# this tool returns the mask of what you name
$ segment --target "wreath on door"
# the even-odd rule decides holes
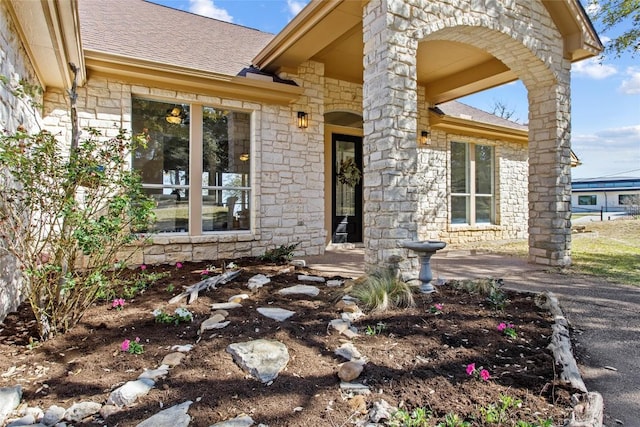
[[[337,179],[340,183],[345,184],[351,187],[355,187],[360,181],[362,176],[362,172],[358,168],[353,158],[349,157],[341,161],[339,166],[337,175]]]

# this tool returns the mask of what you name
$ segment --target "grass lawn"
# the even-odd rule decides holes
[[[587,222],[579,224],[586,226],[585,232],[572,234],[572,265],[569,271],[577,273],[598,276],[614,282],[640,286],[640,220],[622,219],[612,221],[594,222]],[[528,245],[527,240],[505,241],[475,243],[463,246],[467,248],[472,247],[478,250],[484,250],[490,252],[521,256],[526,258],[528,253]]]

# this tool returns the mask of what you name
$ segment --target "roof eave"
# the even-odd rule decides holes
[[[172,90],[192,92],[206,95],[231,97],[240,99],[286,105],[296,101],[302,93],[303,88],[296,86],[243,77],[220,74],[168,64],[144,60],[131,57],[95,51],[85,51],[87,70],[92,75],[118,78],[131,83]]]
[[[86,78],[83,53],[81,43],[79,19],[76,0],[61,1],[57,0],[27,1],[8,0],[5,3],[15,25],[20,38],[38,79],[42,87],[69,88],[73,82],[74,76],[68,64],[73,62],[78,68],[78,84],[83,85]]]
[[[438,114],[430,111],[430,125],[432,129],[446,131],[444,132],[477,137],[484,137],[490,139],[497,139],[520,143],[528,143],[528,130],[524,130],[495,125],[461,118]]]

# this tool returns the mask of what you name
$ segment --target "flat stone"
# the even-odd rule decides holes
[[[158,380],[166,377],[170,368],[166,365],[162,365],[157,368],[152,370],[146,369],[138,377],[138,379],[150,379],[154,381],[158,381]]]
[[[105,404],[101,409],[99,413],[102,418],[105,419],[112,415],[122,411],[124,409],[114,405]]]
[[[220,324],[224,322],[225,317],[219,314],[215,314],[201,323],[199,330],[201,334],[204,331],[214,329],[219,329],[221,328]],[[230,324],[227,320],[226,324]],[[221,326],[223,327],[227,325]]]
[[[191,404],[194,403],[191,401],[186,401],[184,402],[161,411],[142,422],[136,425],[139,427],[187,427],[191,421],[191,417],[187,413]]]
[[[232,419],[216,423],[208,427],[249,427],[253,425],[255,421],[251,417],[246,415],[242,415]]]
[[[378,401],[374,401],[371,409],[369,412],[369,418],[371,422],[378,423],[383,419],[391,420],[397,409],[391,405],[383,399]]]
[[[337,279],[327,280],[326,285],[328,287],[339,287],[343,285],[344,283],[344,281]]]
[[[6,427],[7,427],[30,426],[36,424],[36,418],[31,414],[27,414],[18,419],[16,419],[6,424]]]
[[[170,367],[174,367],[180,364],[186,354],[178,352],[174,352],[166,355],[163,359],[161,363],[162,365],[166,365]]]
[[[107,404],[111,404],[120,407],[127,407],[132,405],[138,398],[146,395],[154,387],[155,383],[154,381],[148,378],[143,378],[133,381],[129,381],[122,386],[113,391],[110,395],[107,401]]]
[[[266,276],[262,274],[258,274],[250,278],[248,282],[248,287],[250,290],[254,290],[262,287],[266,284],[267,284],[272,280]]]
[[[299,268],[303,268],[306,267],[306,261],[302,259],[294,259],[296,260],[291,260],[289,261],[289,265]]]
[[[279,294],[284,295],[293,295],[300,294],[314,297],[318,295],[320,291],[319,287],[308,285],[297,285],[285,288],[278,291]]]
[[[359,361],[350,361],[342,364],[338,371],[338,376],[342,381],[346,382],[350,382],[354,380],[359,377],[363,370],[365,362]]]
[[[238,294],[233,296],[228,299],[228,303],[229,302],[241,303],[243,300],[248,299],[249,296],[245,293],[241,294]]]
[[[224,317],[222,318],[226,318],[229,314],[229,312],[221,309],[222,310],[216,310],[211,313],[212,316],[216,315],[220,315]]]
[[[371,393],[369,387],[365,385],[358,383],[344,382],[340,382],[340,388],[342,391],[349,392],[354,394],[358,394],[367,395]]]
[[[346,321],[353,322],[354,322],[361,318],[365,316],[365,315],[362,311],[358,311],[356,312],[345,312],[341,313],[341,318]]]
[[[264,316],[278,321],[283,321],[289,318],[295,314],[295,312],[288,310],[280,308],[270,307],[260,307],[256,310]]]
[[[224,321],[224,322],[205,324],[201,325],[200,332],[201,333],[208,330],[218,329],[222,329],[230,324],[230,321]]]
[[[350,361],[356,359],[362,359],[362,355],[358,349],[351,342],[343,344],[334,351],[334,355],[335,354],[344,358]]]
[[[92,402],[81,402],[79,403],[74,403],[71,407],[66,410],[64,417],[66,421],[79,423],[86,418],[94,415],[98,413],[102,406],[100,403]]]
[[[192,345],[194,344],[189,344],[185,345],[175,345],[171,347],[171,350],[179,352],[186,353],[192,350],[194,346]]]
[[[66,410],[65,408],[54,405],[51,405],[45,412],[41,421],[41,423],[47,426],[52,426],[61,421],[64,417]]]
[[[0,388],[0,425],[2,425],[6,419],[9,414],[19,405],[22,397],[22,389],[20,385],[16,385],[18,386],[10,387]]]
[[[324,283],[327,281],[324,277],[308,275],[298,275],[298,280],[300,281],[313,282],[320,283]]]
[[[228,302],[224,303],[215,303],[211,305],[211,309],[214,310],[225,310],[242,307],[242,305],[238,303],[232,302]]]
[[[232,355],[234,362],[253,377],[263,383],[267,383],[275,379],[278,375],[286,366],[289,360],[288,348],[283,343],[273,340],[258,339],[253,341],[231,344],[227,347],[226,351]]]
[[[350,325],[350,322],[342,319],[334,319],[329,322],[329,326],[331,327],[340,333],[341,333],[349,329]]]

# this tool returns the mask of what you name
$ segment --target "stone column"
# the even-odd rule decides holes
[[[407,250],[399,246],[400,241],[417,238],[417,225],[415,215],[418,209],[416,166],[417,87],[416,76],[416,59],[417,41],[411,38],[409,28],[410,8],[405,2],[381,0],[369,2],[363,11],[364,52],[363,118],[364,122],[364,171],[363,175],[364,195],[364,225],[365,263],[368,271],[394,264],[407,256]],[[400,271],[418,270],[416,257],[409,261],[402,261]]]
[[[529,261],[534,263],[555,266],[568,266],[571,262],[570,252],[571,244],[571,183],[570,98],[569,73],[570,63],[565,59],[554,83],[541,85],[529,89],[530,118],[529,131]]]

